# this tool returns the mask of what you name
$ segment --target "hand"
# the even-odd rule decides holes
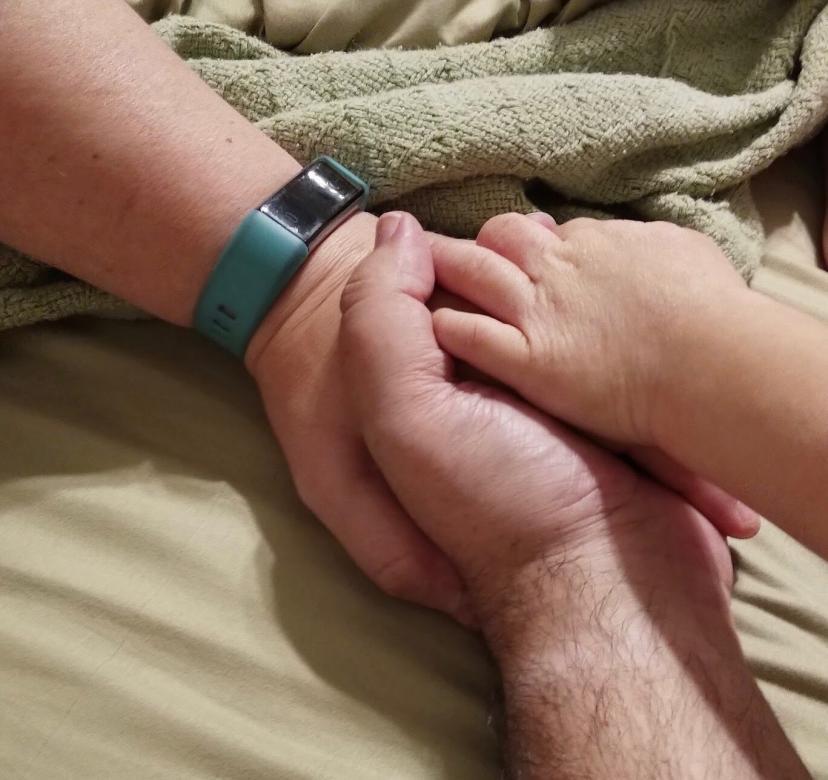
[[[730,560],[722,538],[703,517],[673,493],[638,475],[617,459],[504,392],[474,382],[455,382],[452,363],[436,343],[427,302],[435,281],[427,238],[411,216],[390,214],[380,220],[376,250],[360,265],[343,292],[341,342],[349,388],[370,452],[412,518],[449,554],[466,580],[477,617],[502,677],[508,774],[527,778],[652,776],[666,774],[706,776],[721,769],[730,777],[806,777],[806,772],[763,699],[742,655],[728,607]]]
[[[414,525],[389,490],[364,445],[357,425],[349,413],[341,372],[341,358],[337,343],[340,319],[339,295],[352,269],[373,247],[375,217],[362,214],[349,220],[320,246],[253,338],[245,362],[258,385],[270,422],[287,458],[300,497],[335,536],[366,575],[388,594],[450,613],[463,622],[469,622],[465,593],[458,575],[443,553]]]
[[[681,500],[642,477],[618,459],[505,392],[474,382],[453,382],[453,364],[437,345],[426,303],[434,288],[433,264],[427,238],[412,216],[389,214],[379,224],[376,249],[353,275],[342,295],[343,320],[341,338],[351,396],[370,452],[409,515],[452,558],[466,582],[485,627],[488,614],[499,609],[513,582],[534,566],[589,551],[602,559],[613,558],[617,533],[638,533],[640,520],[664,517]],[[681,548],[685,558],[701,560],[727,584],[731,575],[729,556],[720,535],[696,513],[689,511],[689,527],[666,531],[664,522],[648,539],[663,539],[664,534],[689,535],[694,541]]]
[[[546,215],[507,214],[496,217],[485,224],[477,238],[459,251],[455,242],[434,241],[434,255],[438,284],[478,306],[484,314],[459,313],[449,310],[435,312],[435,331],[442,346],[457,357],[512,386],[532,403],[595,434],[630,444],[655,445],[653,417],[670,382],[681,381],[681,334],[685,323],[737,302],[748,289],[718,247],[704,235],[666,223],[577,219],[558,226]]]
[[[682,370],[682,338],[689,319],[710,316],[714,309],[738,309],[741,298],[749,294],[742,280],[715,244],[704,235],[668,224],[580,219],[559,226],[545,214],[525,216],[510,214],[494,217],[483,227],[475,243],[435,237],[431,240],[437,278],[442,287],[480,307],[478,313],[442,308],[434,313],[434,331],[441,347],[460,360],[510,386],[537,407],[614,443],[660,480],[685,496],[726,535],[749,538],[759,530],[759,516],[712,484],[695,476],[654,446],[655,414],[670,415],[669,397],[676,382],[696,381]]]

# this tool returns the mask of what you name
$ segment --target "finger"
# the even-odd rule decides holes
[[[380,219],[377,248],[360,264],[343,291],[340,342],[345,375],[365,443],[394,493],[419,524],[421,519],[411,508],[419,505],[421,485],[411,478],[411,464],[416,461],[432,465],[441,453],[434,453],[433,442],[444,436],[447,421],[441,413],[455,388],[451,382],[453,367],[451,359],[439,348],[434,334],[431,313],[425,303],[434,289],[434,276],[430,248],[424,233],[412,216],[390,213]],[[389,222],[395,217],[392,234],[388,234]]]
[[[326,456],[335,462],[335,468],[320,468],[319,458],[315,458],[309,474],[316,475],[304,480],[296,475],[304,500],[342,545],[359,568],[386,594],[447,613],[466,625],[473,623],[464,583],[448,558],[414,523],[399,504],[359,441],[344,440],[328,446]]]
[[[561,239],[553,232],[533,219],[517,213],[510,213],[496,216],[488,220],[481,229],[477,237],[476,243],[508,259],[518,266],[533,280],[538,279],[546,262],[544,258],[550,247],[560,243]]]
[[[393,213],[383,216],[378,226],[376,249],[360,264],[343,291],[340,342],[348,385],[366,443],[389,487],[409,511],[422,500],[422,481],[411,477],[417,463],[434,464],[433,443],[444,430],[444,422],[438,414],[453,386],[447,382],[451,364],[439,347],[434,336],[431,313],[425,303],[433,292],[434,274],[429,244],[419,224],[409,215]],[[369,555],[361,547],[357,554]]]
[[[441,288],[437,287],[427,303],[428,307],[432,312],[440,308],[452,308],[459,311],[480,312],[481,310],[476,306],[468,301]]]
[[[758,514],[717,486],[693,473],[658,449],[650,447],[634,447],[627,452],[633,460],[657,479],[681,495],[712,523],[723,535],[743,539],[751,538],[758,533],[761,520]]]
[[[482,314],[464,312],[451,309],[439,309],[433,313],[434,334],[440,347],[457,359],[465,362],[487,375],[507,385],[515,385],[519,383],[522,368],[525,368],[528,355],[528,343],[523,333],[514,327]]]
[[[438,287],[428,301],[428,307],[433,312],[443,308],[450,309],[460,312],[466,312],[481,313],[480,309],[467,301]],[[493,378],[465,362],[459,361],[453,365],[453,379],[457,382],[467,382],[492,383]]]
[[[470,302],[494,317],[512,324],[519,322],[534,293],[532,282],[520,268],[505,258],[470,241],[435,236],[430,243],[437,281],[440,286]]]
[[[383,216],[378,223],[376,248],[357,268],[344,289],[341,301],[343,317],[340,333],[346,371],[359,415],[369,429],[380,420],[378,411],[403,407],[412,395],[427,386],[444,385],[450,368],[434,337],[430,312],[425,303],[434,290],[434,271],[429,244],[419,224],[410,215],[392,212]]]

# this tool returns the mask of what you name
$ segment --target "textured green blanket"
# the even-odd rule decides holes
[[[502,211],[546,209],[560,219],[583,213],[670,220],[713,235],[747,277],[758,262],[762,238],[750,196],[749,179],[794,146],[811,137],[828,118],[828,0],[618,0],[571,24],[487,43],[420,51],[374,51],[288,56],[233,29],[172,16],[156,24],[156,30],[218,93],[302,161],[329,152],[362,174],[373,185],[373,207],[410,209],[432,230],[472,236],[486,218]],[[0,248],[0,328],[77,313],[128,314],[132,311],[107,295]]]

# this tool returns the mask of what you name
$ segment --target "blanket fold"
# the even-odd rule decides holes
[[[426,50],[373,50],[298,56],[285,54],[233,28],[176,16],[157,21],[155,29],[217,93],[300,160],[331,153],[372,183],[372,209],[409,209],[431,229],[455,235],[473,236],[487,218],[503,211],[546,209],[559,219],[581,214],[667,220],[706,232],[717,241],[747,278],[759,262],[762,235],[749,192],[749,179],[795,146],[811,138],[828,119],[828,0],[628,0],[607,4],[566,26],[539,29],[511,39]],[[15,253],[0,250],[0,328],[78,313],[125,314],[131,309],[79,282],[57,279]]]

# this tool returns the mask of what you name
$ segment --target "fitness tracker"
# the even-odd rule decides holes
[[[317,159],[258,207],[247,214],[224,249],[199,298],[194,317],[195,328],[241,358],[257,326],[315,246],[347,218],[365,207],[369,188],[362,180],[331,158],[323,156]]]

